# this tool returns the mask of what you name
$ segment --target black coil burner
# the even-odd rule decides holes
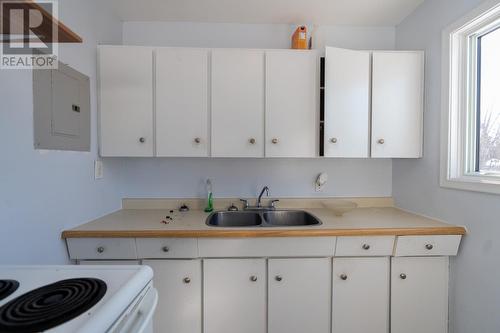
[[[16,291],[17,290],[19,286],[19,282],[15,280],[0,280],[0,300],[2,300],[6,298]]]
[[[43,331],[55,327],[68,321],[78,316],[93,307],[104,295],[107,289],[106,283],[100,279],[90,278],[77,278],[58,281],[58,282],[35,289],[20,296],[0,307],[0,332],[10,333],[15,332],[31,333]]]

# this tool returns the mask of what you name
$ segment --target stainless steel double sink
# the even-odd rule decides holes
[[[323,223],[313,215],[307,212],[298,210],[265,210],[263,211],[231,211],[215,212],[208,216],[206,223],[208,226],[217,227],[283,227],[306,226],[317,226]]]

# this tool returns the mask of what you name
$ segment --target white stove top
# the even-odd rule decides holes
[[[45,332],[69,332],[88,331],[89,326],[96,332],[106,332],[141,292],[150,282],[153,276],[152,270],[146,266],[86,266],[67,265],[65,266],[0,266],[0,279],[10,279],[19,281],[19,288],[11,295],[0,301],[0,307],[15,298],[34,289],[65,279],[78,278],[95,278],[103,280],[107,284],[107,289],[103,298],[89,310],[70,321]]]

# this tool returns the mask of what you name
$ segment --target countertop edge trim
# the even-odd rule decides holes
[[[339,236],[406,236],[429,235],[465,235],[467,232],[465,228],[457,226],[458,227],[439,227],[407,228],[384,228],[362,229],[332,229],[310,230],[251,230],[247,229],[243,230],[180,230],[78,230],[72,230],[62,231],[61,239],[74,238],[235,238],[288,237],[316,237]]]

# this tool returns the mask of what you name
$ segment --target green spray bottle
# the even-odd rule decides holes
[[[210,179],[207,179],[206,182],[207,200],[207,205],[205,209],[203,210],[208,213],[214,212],[213,211],[213,200],[212,183]]]

